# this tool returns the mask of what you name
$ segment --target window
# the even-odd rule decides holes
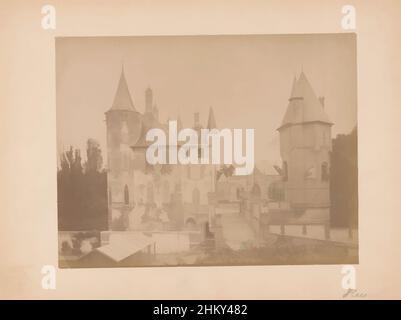
[[[283,181],[288,181],[288,166],[286,161],[283,162],[283,166],[282,175]]]
[[[129,205],[129,190],[127,185],[125,185],[124,190],[124,203],[125,205]]]
[[[329,169],[328,164],[327,162],[323,162],[321,166],[321,180],[324,181],[328,181],[329,179]]]
[[[309,167],[305,173],[305,178],[308,179],[315,179],[316,177],[316,171],[315,166],[310,166],[312,167]]]

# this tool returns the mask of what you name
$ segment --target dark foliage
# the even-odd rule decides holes
[[[331,215],[331,225],[335,227],[349,227],[356,228],[358,225],[358,184],[357,151],[357,129],[355,128],[349,135],[338,135],[333,141],[333,146],[331,154],[330,183]]]
[[[60,159],[61,168],[58,170],[57,179],[58,203],[58,225],[59,231],[99,230],[107,230],[108,226],[107,187],[107,174],[105,170],[101,170],[102,163],[102,159],[100,147],[96,141],[89,139],[87,146],[87,161],[83,167],[79,150],[75,150],[71,147],[69,151],[61,154]]]

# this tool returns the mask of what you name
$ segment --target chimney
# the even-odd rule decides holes
[[[325,104],[325,98],[326,97],[323,96],[319,97],[319,100],[322,107],[324,108]]]
[[[195,112],[197,113],[194,113],[194,126],[195,128],[199,127],[200,123],[199,116],[199,112]]]

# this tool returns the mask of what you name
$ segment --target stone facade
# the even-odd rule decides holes
[[[106,113],[108,170],[109,224],[110,230],[132,230],[145,228],[144,221],[153,222],[153,228],[164,228],[167,223],[172,228],[182,228],[188,218],[188,214],[197,223],[196,213],[203,205],[208,205],[208,194],[214,190],[214,173],[215,169],[213,165],[190,165],[186,166],[174,165],[149,165],[145,158],[146,149],[149,144],[145,138],[147,131],[152,128],[160,128],[167,131],[167,124],[159,121],[158,109],[153,103],[153,92],[149,87],[145,93],[145,113],[138,112],[133,103],[123,69],[112,107]],[[211,108],[207,126],[215,125],[214,115]],[[200,129],[199,117],[196,113],[194,129]]]

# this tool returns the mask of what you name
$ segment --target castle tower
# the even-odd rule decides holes
[[[212,198],[216,192],[217,187],[216,184],[217,184],[216,179],[216,167],[212,164],[208,165],[208,167],[210,174],[210,185],[211,183],[210,193],[208,196],[208,222],[210,227],[213,227],[215,224],[215,204]],[[207,124],[206,128],[210,130],[215,129],[217,129],[217,126],[214,114],[213,108],[211,107],[210,106]],[[210,155],[212,151],[210,147],[209,148],[209,155]]]
[[[324,110],[323,99],[318,99],[304,73],[302,72],[298,80],[294,79],[292,90],[287,109],[281,125],[278,129],[280,136],[280,152],[283,163],[282,174],[285,190],[285,197],[292,209],[310,213],[318,222],[328,221],[330,204],[329,191],[329,178],[331,142],[331,128],[332,124]]]
[[[120,78],[112,106],[106,113],[108,165],[108,196],[109,218],[109,229],[114,230],[125,230],[128,226],[128,212],[132,209],[134,202],[134,174],[133,170],[134,156],[130,146],[136,143],[139,138],[141,130],[141,120],[140,115],[135,108],[130,94],[123,68]]]
[[[207,165],[207,168],[210,172],[211,180],[210,178],[211,188],[211,192],[215,192],[216,190],[216,166],[212,164],[208,164],[210,165]],[[212,107],[210,107],[208,117],[206,128],[210,130],[217,129],[217,126],[214,114],[214,111]],[[209,155],[211,155],[212,151],[211,146],[209,146]]]

